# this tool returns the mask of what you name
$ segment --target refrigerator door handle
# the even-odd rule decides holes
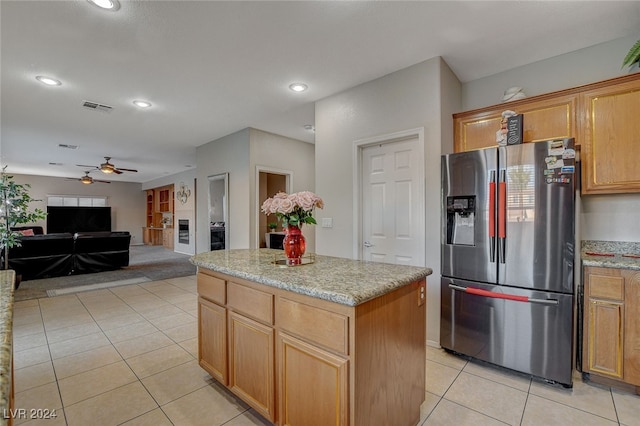
[[[489,210],[488,227],[488,231],[490,247],[490,262],[493,263],[495,262],[496,245],[495,224],[496,218],[495,207],[496,185],[496,173],[495,169],[490,171],[489,192]]]
[[[520,296],[501,293],[493,292],[487,290],[479,289],[471,287],[464,287],[452,284],[449,284],[449,288],[454,290],[476,295],[478,296],[516,301],[521,302],[525,302],[538,304],[553,305],[557,305],[559,304],[558,300],[554,299],[544,299],[530,298],[527,296]]]
[[[504,264],[506,260],[506,218],[507,214],[506,187],[506,170],[500,170],[498,189],[498,255],[500,263]]]

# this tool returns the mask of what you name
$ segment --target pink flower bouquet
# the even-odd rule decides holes
[[[268,215],[275,214],[278,219],[280,219],[285,227],[289,225],[296,226],[300,226],[305,223],[308,224],[317,224],[316,220],[312,217],[313,208],[323,208],[324,204],[323,200],[313,192],[307,191],[302,191],[292,194],[288,194],[281,192],[264,201],[261,207],[262,212]]]

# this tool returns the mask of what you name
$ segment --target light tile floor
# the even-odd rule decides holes
[[[55,410],[57,417],[53,419],[16,418],[14,423],[22,425],[175,425],[179,426],[202,425],[268,425],[246,405],[210,378],[197,362],[197,301],[195,276],[186,277],[41,299],[16,302],[14,316],[15,408],[25,409],[26,416],[46,414]],[[558,389],[523,376],[456,357],[434,348],[427,348],[426,370],[427,374],[426,400],[422,407],[421,425],[615,425],[640,426],[640,397],[592,384],[584,384],[576,372],[573,390]]]

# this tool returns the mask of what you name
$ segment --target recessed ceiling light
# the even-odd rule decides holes
[[[90,3],[102,9],[111,11],[115,11],[119,9],[120,8],[120,4],[118,0],[88,0],[89,2]]]
[[[141,100],[135,100],[134,99],[133,104],[141,108],[148,108],[152,106],[152,105],[150,102]]]
[[[308,89],[308,87],[306,84],[300,83],[294,83],[289,86],[289,88],[293,91],[298,92],[302,92]]]
[[[53,86],[60,86],[62,83],[58,80],[50,77],[42,76],[36,76],[35,78],[42,83],[46,85]]]

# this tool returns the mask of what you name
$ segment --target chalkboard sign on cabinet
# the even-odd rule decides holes
[[[507,125],[507,145],[512,145],[521,144],[523,141],[523,114],[519,114],[508,118]]]

